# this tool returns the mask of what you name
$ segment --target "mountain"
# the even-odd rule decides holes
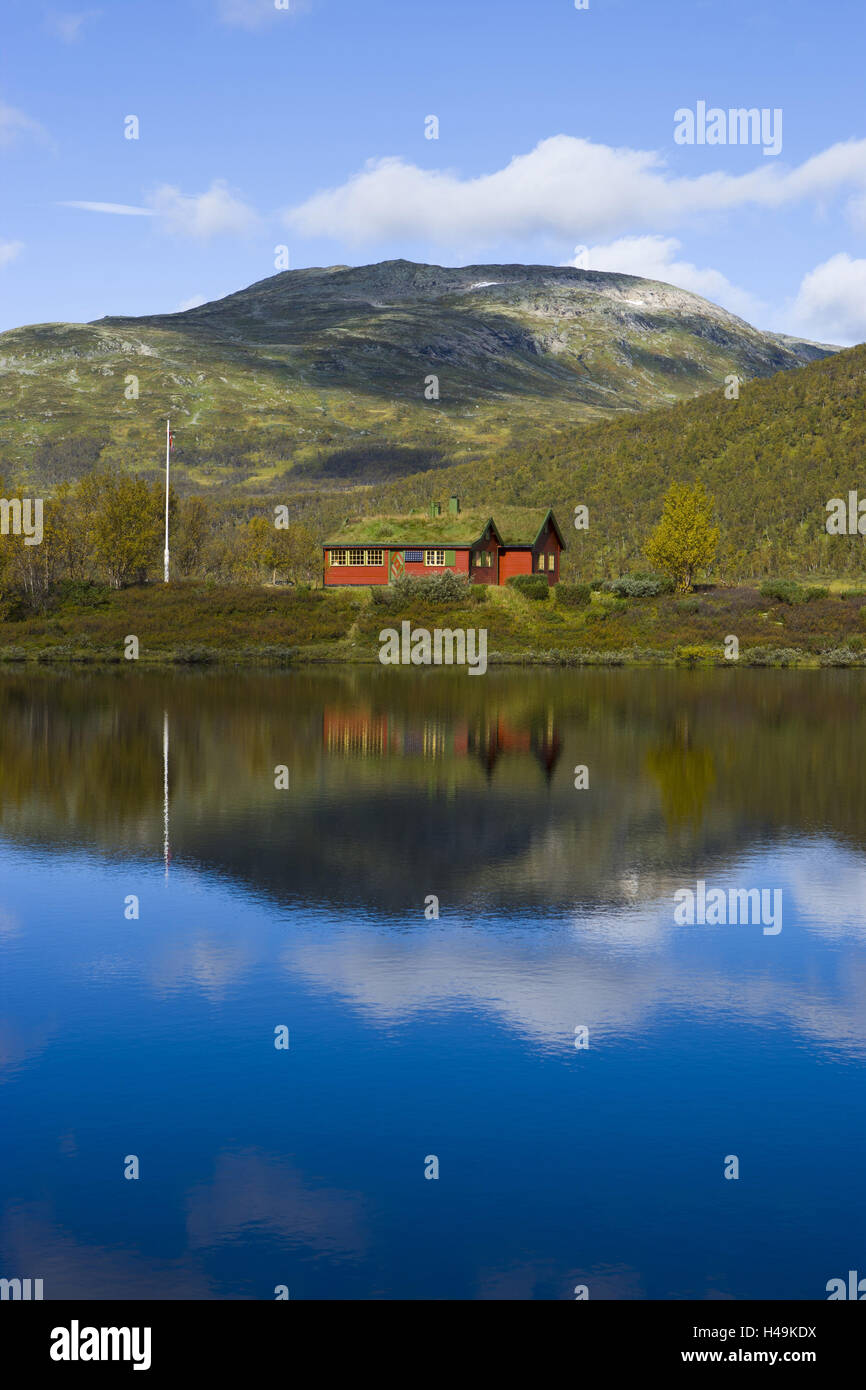
[[[522,437],[511,447],[487,460],[364,490],[353,499],[356,511],[405,511],[456,491],[467,508],[488,505],[552,506],[567,530],[576,504],[589,508],[589,530],[569,532],[568,566],[586,578],[646,567],[645,541],[660,516],[664,494],[672,481],[702,481],[713,498],[721,535],[717,575],[741,580],[766,575],[866,576],[864,537],[827,534],[827,502],[855,490],[866,500],[866,345],[859,345],[789,372],[743,384],[736,399],[728,399],[723,387],[669,407],[594,423],[556,427]]]
[[[293,483],[311,488],[372,481],[495,456],[522,434],[666,405],[720,388],[726,376],[765,377],[829,355],[834,348],[760,331],[695,294],[636,277],[563,267],[496,265],[449,268],[394,261],[368,266],[285,271],[217,301],[176,314],[23,327],[0,335],[0,447],[6,474],[45,484],[80,475],[98,461],[144,471],[159,469],[165,415],[176,425],[178,477],[187,485],[268,485],[291,469]]]

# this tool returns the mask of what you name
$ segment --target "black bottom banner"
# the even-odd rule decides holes
[[[117,1375],[143,1373],[158,1379],[183,1375],[224,1377],[247,1373],[270,1361],[292,1370],[288,1349],[307,1350],[305,1378],[309,1372],[309,1353],[319,1353],[330,1372],[343,1347],[356,1368],[365,1361],[369,1372],[391,1364],[407,1372],[407,1343],[421,1354],[427,1375],[439,1360],[453,1372],[456,1343],[463,1361],[483,1357],[488,1373],[500,1347],[503,1356],[543,1345],[546,1361],[561,1334],[583,1366],[591,1355],[597,1369],[649,1373],[708,1366],[806,1366],[830,1376],[859,1364],[864,1336],[863,1312],[839,1302],[576,1302],[567,1308],[540,1303],[349,1302],[25,1302],[5,1301],[0,1307],[4,1367],[16,1363],[19,1374],[90,1375],[109,1368]],[[402,1334],[390,1343],[381,1339],[393,1331]]]

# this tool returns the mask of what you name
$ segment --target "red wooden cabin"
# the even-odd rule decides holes
[[[347,522],[323,547],[323,581],[325,585],[388,585],[403,574],[427,576],[448,571],[467,576],[472,583],[503,585],[514,575],[537,573],[553,585],[560,579],[560,555],[566,544],[553,510],[507,507],[498,508],[494,516],[477,510],[462,511],[458,497],[452,496],[445,514],[438,503],[432,503],[429,514],[370,517]]]

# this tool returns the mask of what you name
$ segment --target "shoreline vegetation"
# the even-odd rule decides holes
[[[379,665],[380,632],[406,621],[429,628],[486,628],[489,665],[589,666],[866,667],[866,588],[845,587],[842,582],[765,581],[761,586],[700,584],[686,594],[668,591],[657,577],[639,575],[589,584],[564,583],[536,598],[531,589],[470,587],[460,597],[419,587],[405,591],[318,587],[307,584],[278,586],[220,585],[192,581],[115,587],[93,582],[61,582],[37,612],[7,610],[0,615],[0,669],[28,665],[207,667],[214,666],[284,667],[317,664]],[[139,644],[137,660],[126,656],[133,635]],[[726,656],[731,636],[737,639],[738,657]]]

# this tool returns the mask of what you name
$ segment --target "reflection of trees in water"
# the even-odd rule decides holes
[[[667,824],[673,829],[687,824],[697,828],[702,822],[709,793],[716,783],[715,760],[711,749],[702,744],[694,745],[688,715],[680,715],[669,739],[648,750],[645,766],[657,783]]]
[[[404,902],[428,874],[464,900],[480,882],[488,895],[520,892],[529,874],[540,901],[566,901],[604,891],[604,884],[637,864],[720,860],[761,836],[828,830],[861,845],[866,818],[866,726],[861,719],[863,673],[492,670],[480,681],[461,673],[413,674],[354,669],[261,674],[120,672],[73,675],[39,671],[0,677],[0,828],[5,836],[42,844],[95,845],[107,852],[162,854],[164,710],[169,719],[172,851],[175,858],[217,869],[285,898],[299,892],[329,901]],[[291,770],[291,791],[274,791],[273,768],[285,762]],[[590,767],[590,791],[574,790],[572,768],[579,763]]]

